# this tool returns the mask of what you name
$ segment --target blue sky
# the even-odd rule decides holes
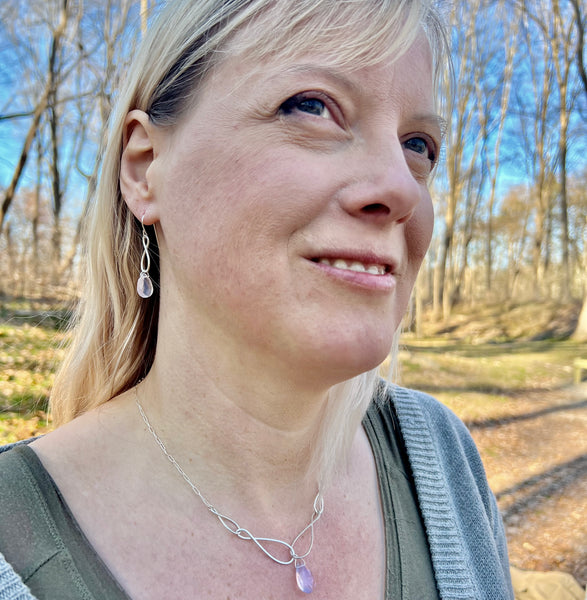
[[[34,74],[42,81],[45,75],[50,37],[48,27],[39,19],[26,27],[22,27],[16,39],[8,31],[0,20],[0,115],[4,115],[31,110],[39,95],[39,83],[36,93],[31,94],[26,85]],[[517,58],[516,82],[512,94],[512,102],[517,98],[518,104],[509,116],[504,136],[497,190],[499,197],[504,197],[510,187],[529,182],[529,164],[532,160],[530,152],[524,149],[522,142],[525,133],[531,132],[534,94],[528,80],[530,61],[536,62],[537,58],[524,53],[522,48]],[[10,181],[30,123],[30,117],[11,120],[0,120],[0,187],[5,188]],[[583,118],[578,113],[573,116],[569,152],[571,173],[584,170],[587,145],[584,116],[587,108],[584,96],[578,100],[583,105]],[[80,210],[85,194],[85,180],[74,168],[70,174],[65,207],[73,215]],[[102,16],[99,3],[94,13],[88,12],[82,21],[83,42],[90,45],[100,30]],[[74,149],[75,141],[71,131],[72,125],[63,124],[62,129],[63,141],[60,149],[62,164],[66,163]],[[35,154],[33,150],[20,183],[20,189],[33,187],[36,179]],[[92,169],[97,145],[89,140],[82,155],[81,168],[88,174]],[[489,93],[498,85],[497,75],[489,69],[484,79]],[[61,93],[63,97],[81,82],[73,73]],[[87,106],[87,120],[98,123],[95,101]],[[134,30],[138,28],[139,17],[136,6],[131,20]],[[497,39],[504,34],[500,24],[489,33]],[[470,108],[475,109],[476,98],[470,98]],[[524,118],[523,113],[525,104],[531,114]],[[70,106],[67,111],[67,116],[74,116]],[[96,52],[96,60],[102,51],[99,47]],[[496,56],[494,63],[499,65],[500,56]],[[92,73],[86,73],[86,79],[91,79]],[[456,55],[457,69],[459,59]]]

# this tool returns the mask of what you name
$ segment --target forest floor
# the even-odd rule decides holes
[[[470,423],[472,434],[480,450],[488,473],[490,484],[496,496],[504,521],[509,544],[510,562],[519,568],[542,571],[556,569],[571,573],[584,587],[587,583],[587,384],[574,389],[547,391],[527,391],[511,399],[517,406],[517,414],[504,418],[482,420]]]
[[[497,306],[455,315],[448,325],[428,324],[421,339],[405,334],[401,355],[401,380],[404,385],[426,391],[453,409],[468,426],[479,449],[505,524],[511,563],[521,569],[543,571],[559,570],[572,574],[583,587],[587,584],[587,381],[573,385],[573,361],[577,357],[587,358],[587,345],[563,339],[574,328],[578,306],[563,307],[530,305],[509,310]]]
[[[468,426],[479,448],[494,492],[504,519],[512,564],[523,569],[542,571],[560,570],[572,574],[584,587],[587,583],[587,382],[573,385],[573,359],[579,356],[587,358],[587,345],[566,340],[579,311],[577,306],[533,305],[506,307],[499,305],[455,314],[449,322],[442,325],[429,322],[419,339],[409,332],[403,336],[401,354],[401,384],[429,392],[454,410]],[[0,445],[50,430],[45,407],[55,367],[63,352],[56,348],[68,338],[59,328],[59,322],[0,315]]]

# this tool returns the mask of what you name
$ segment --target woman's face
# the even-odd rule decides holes
[[[295,60],[256,64],[244,58],[226,60],[210,75],[198,92],[195,105],[168,135],[148,170],[155,199],[150,215],[159,220],[162,314],[183,321],[180,330],[194,327],[203,343],[217,343],[263,361],[267,367],[288,370],[310,379],[317,375],[333,383],[374,367],[386,357],[432,234],[433,212],[427,181],[439,151],[441,132],[433,107],[431,61],[428,45],[421,39],[399,61],[353,70],[323,66],[318,56],[307,55]]]

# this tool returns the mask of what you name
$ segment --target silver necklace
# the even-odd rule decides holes
[[[294,564],[297,587],[304,593],[312,593],[314,586],[314,577],[305,563],[305,559],[311,552],[314,542],[314,525],[320,518],[324,510],[324,499],[319,489],[314,499],[313,506],[313,513],[309,523],[304,527],[291,543],[278,539],[254,536],[248,529],[242,527],[232,518],[222,513],[211,504],[192,481],[169,451],[152,426],[140,403],[138,396],[138,391],[135,387],[135,401],[140,414],[147,428],[163,453],[196,495],[211,513],[216,516],[225,529],[239,538],[246,541],[252,541],[264,554],[277,563],[283,565]],[[290,556],[288,560],[282,560],[269,551],[265,544],[280,544],[281,546],[286,548]],[[298,554],[293,547],[309,532],[309,543],[305,552]]]

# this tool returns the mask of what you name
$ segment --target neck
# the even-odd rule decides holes
[[[312,369],[312,362],[289,351],[280,352],[259,333],[259,344],[239,337],[239,332],[207,320],[205,311],[192,309],[176,299],[162,298],[156,356],[153,366],[138,391],[141,402],[153,426],[170,451],[192,479],[212,500],[228,498],[236,505],[236,515],[244,505],[281,516],[285,513],[303,523],[315,496],[320,478],[316,470],[316,447],[329,390],[337,379],[330,374],[330,380],[323,376],[325,369]]]
[[[238,489],[239,500],[268,514],[276,509],[306,516],[317,490],[319,476],[312,470],[315,443],[326,394],[309,395],[305,390],[297,391],[290,387],[278,387],[266,378],[250,386],[245,379],[217,378],[218,369],[213,379],[192,356],[190,373],[181,366],[165,364],[157,358],[148,377],[139,386],[137,394],[152,425],[178,462],[184,466],[190,477],[211,499],[233,497]]]

